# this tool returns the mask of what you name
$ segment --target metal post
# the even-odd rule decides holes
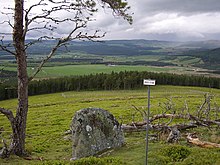
[[[156,80],[146,79],[144,79],[143,84],[147,86],[148,86],[148,109],[146,114],[145,112],[145,120],[147,124],[146,129],[146,160],[145,165],[149,164],[148,163],[148,149],[149,151],[148,147],[149,148],[148,144],[149,130],[149,124],[150,108],[150,86],[155,86],[156,84]]]
[[[149,122],[150,108],[150,87],[148,84],[148,106],[147,115],[147,119],[146,123],[147,121],[146,134],[146,163],[145,164],[147,165],[148,163],[148,149],[149,151],[148,147],[149,149],[148,144],[149,130]]]

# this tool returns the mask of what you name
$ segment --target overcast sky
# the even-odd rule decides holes
[[[211,40],[215,39],[220,40],[220,0],[127,0],[132,8],[131,7],[131,12],[135,13],[133,14],[134,21],[132,25],[130,25],[125,21],[123,19],[115,18],[110,14],[112,13],[107,11],[99,12],[96,16],[97,21],[90,23],[90,29],[94,29],[98,28],[104,31],[108,31],[105,39],[132,39],[165,40],[176,40],[180,41],[199,40]],[[13,0],[0,0],[0,4],[3,6],[7,6],[8,3],[13,4]],[[7,33],[7,26],[0,25],[0,29],[4,29]],[[3,18],[1,15],[0,19]],[[61,30],[65,31],[64,29]]]

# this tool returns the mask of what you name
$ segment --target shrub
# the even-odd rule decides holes
[[[49,161],[45,161],[40,163],[36,163],[35,165],[66,165],[70,164],[66,161],[54,160],[47,160]]]
[[[198,148],[200,149],[197,149],[193,150],[192,154],[183,161],[182,164],[187,165],[219,165],[220,163],[220,159],[218,150],[208,149]]]
[[[125,165],[126,163],[121,161],[120,159],[114,158],[107,158],[109,157],[103,158],[89,157],[87,158],[83,158],[72,162],[71,165],[117,165],[115,164],[120,165]]]
[[[39,164],[40,165],[126,165],[126,163],[121,161],[120,159],[114,158],[110,158],[108,157],[104,158],[88,157],[87,158],[83,158],[78,160],[72,161],[67,161],[53,160],[45,161]]]
[[[175,145],[170,146],[166,147],[161,150],[162,154],[163,155],[169,157],[172,161],[177,162],[177,161],[181,161],[188,157],[190,153],[191,153],[189,149],[183,146]]]

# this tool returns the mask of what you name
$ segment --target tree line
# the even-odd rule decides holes
[[[156,80],[156,84],[161,85],[168,85],[191,86],[205,87],[216,88],[220,89],[220,80],[219,78],[200,76],[185,75],[181,75],[166,73],[157,73],[142,71],[144,72],[132,71],[123,71],[119,72],[112,72],[111,74],[107,74],[103,73],[86,75],[80,76],[66,77],[51,79],[38,80],[32,81],[29,85],[28,93],[30,96],[33,95],[53,93],[59,92],[70,91],[95,90],[126,90],[137,89],[143,87],[143,79],[151,78]],[[0,84],[0,100],[3,100],[17,97],[17,89],[16,85]]]

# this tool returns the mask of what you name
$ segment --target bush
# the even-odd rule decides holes
[[[149,154],[148,164],[153,165],[166,165],[171,161],[169,157],[168,159],[168,157],[157,154],[156,156],[154,155]]]
[[[182,161],[189,156],[191,152],[190,151],[189,149],[183,146],[175,145],[171,145],[173,146],[170,146],[163,148],[161,152],[162,152],[162,155],[169,157],[172,161],[176,162],[178,161]]]
[[[120,159],[114,158],[107,158],[109,157],[103,158],[90,157],[86,158],[83,158],[72,162],[71,165],[125,165],[126,163],[121,161]]]
[[[187,165],[219,165],[220,163],[220,159],[219,155],[220,155],[218,151],[216,150],[210,149],[206,149],[200,148],[195,150],[194,150],[191,155],[182,162],[182,164]]]
[[[49,161],[45,161],[40,163],[35,163],[35,165],[66,165],[70,164],[66,161],[54,160],[47,160]]]
[[[121,161],[120,159],[114,158],[107,158],[109,157],[103,158],[89,157],[87,158],[83,158],[78,160],[72,161],[68,161],[52,160],[46,161],[39,164],[44,165],[126,165],[126,163]]]

